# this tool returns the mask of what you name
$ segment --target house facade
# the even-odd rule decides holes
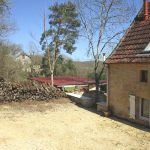
[[[107,103],[109,110],[111,110],[114,115],[143,125],[150,126],[150,16],[150,4],[148,0],[144,0],[144,3],[143,7],[138,14],[124,36],[116,48],[108,58],[106,62],[108,70],[108,92]]]
[[[20,62],[21,63],[23,68],[22,69],[23,71],[28,72],[30,73],[31,71],[31,62],[32,64],[30,56],[26,55],[28,54],[22,53],[21,54],[17,56],[16,61]]]

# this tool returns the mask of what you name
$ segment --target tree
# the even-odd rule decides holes
[[[63,57],[64,56],[60,55],[57,60],[56,65],[55,63],[54,75],[57,76],[76,76],[77,74],[77,70],[74,63],[71,59]],[[45,55],[42,60],[42,66],[41,64],[42,68],[42,75],[47,76],[49,76],[49,68],[47,64],[48,64],[46,60],[47,60]]]
[[[55,68],[55,65],[60,54],[62,49],[66,51],[67,53],[72,54],[75,50],[76,49],[74,45],[78,36],[80,24],[80,22],[78,19],[78,14],[77,14],[75,5],[71,2],[66,2],[68,3],[57,4],[57,3],[49,8],[50,11],[49,20],[50,29],[46,31],[44,28],[44,32],[42,35],[40,43],[41,43],[42,47],[42,48],[46,53],[47,57],[46,58],[48,63],[49,71],[50,76],[51,74],[51,79],[52,85],[53,87],[53,76]]]
[[[42,58],[43,56],[38,53],[40,52],[38,47],[37,46],[35,42],[30,42],[29,45],[29,54],[31,61],[31,66],[30,64],[31,70],[30,76],[34,77],[32,76],[38,76],[41,72],[41,68]]]
[[[71,59],[63,57],[64,56],[59,56],[58,60],[57,61],[54,73],[54,75],[61,76],[76,76],[77,74],[77,70],[74,63]]]
[[[22,75],[23,77],[24,75],[22,71],[22,67],[20,63],[16,62],[15,57],[16,59],[16,57],[22,50],[20,46],[15,44],[0,42],[0,69],[1,67],[0,72],[0,77],[2,77],[6,79],[7,80],[14,81],[18,80],[18,81],[22,79]]]
[[[8,16],[7,18],[9,11],[9,7],[8,0],[0,0],[0,39],[5,37],[9,31],[13,29],[14,28],[8,21]]]
[[[48,77],[50,74],[49,68],[50,68],[48,64],[48,62],[47,53],[43,56],[41,64],[42,72],[41,70],[41,75],[44,76]]]
[[[133,16],[134,11],[133,7],[129,7],[127,1],[119,0],[87,0],[86,2],[83,0],[75,0],[75,2],[78,8],[78,14],[79,14],[82,26],[83,36],[87,40],[88,44],[88,55],[92,55],[92,56],[94,60],[94,71],[96,86],[96,93],[98,97],[99,85],[99,81],[103,73],[105,67],[104,63],[102,68],[100,70],[100,62],[102,61],[102,57],[103,53],[107,53],[115,47],[122,36],[125,30],[128,26],[131,21],[131,17]]]

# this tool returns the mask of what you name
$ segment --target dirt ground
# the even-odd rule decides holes
[[[100,115],[84,109],[77,106],[73,103],[66,99],[49,102],[30,102],[18,103],[14,102],[9,104],[0,104],[0,150],[108,150],[108,149],[112,150],[116,149],[121,150],[150,150],[150,130],[145,128],[136,128],[126,122],[122,123],[114,118],[107,118],[100,116]]]

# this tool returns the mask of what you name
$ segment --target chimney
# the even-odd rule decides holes
[[[148,7],[149,3],[148,0],[144,0],[144,20],[147,20],[149,16],[148,17],[148,13],[149,5]]]
[[[106,56],[105,55],[107,54],[103,53],[103,61],[107,60],[106,59]]]

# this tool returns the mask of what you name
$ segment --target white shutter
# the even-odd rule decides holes
[[[135,119],[135,96],[131,95],[129,95],[130,109],[130,113],[129,111],[130,115],[129,113],[130,117],[130,118]]]

